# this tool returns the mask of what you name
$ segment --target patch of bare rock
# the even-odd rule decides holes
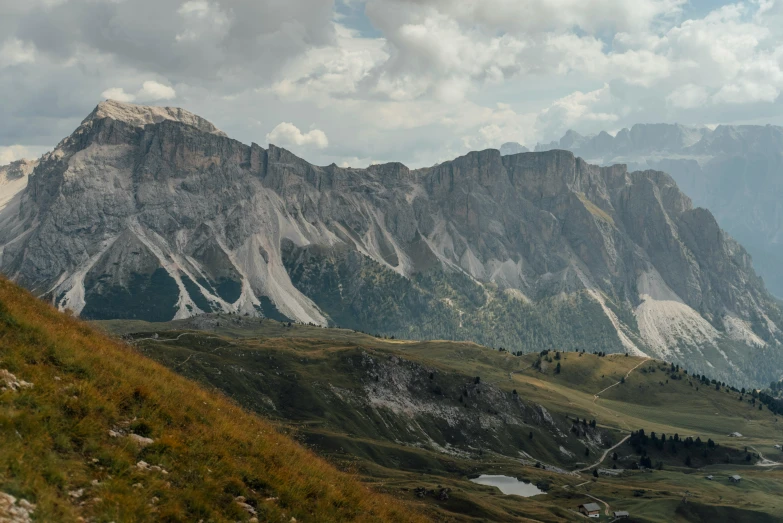
[[[4,492],[0,492],[0,523],[33,523],[32,515],[37,507],[24,499],[18,499]]]
[[[19,391],[21,389],[28,389],[33,387],[33,384],[17,378],[16,376],[5,369],[0,369],[0,392],[3,392],[7,390]]]

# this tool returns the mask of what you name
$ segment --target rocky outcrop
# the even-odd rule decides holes
[[[5,185],[19,179],[29,176],[37,165],[39,161],[22,159],[5,166],[0,166],[0,185]]]
[[[206,121],[179,109],[148,108],[108,102],[99,105],[74,133],[40,161],[16,205],[0,210],[0,267],[4,273],[63,307],[91,318],[137,318],[162,321],[216,310],[257,316],[274,314],[308,323],[328,324],[340,313],[340,323],[362,328],[371,303],[390,314],[389,323],[406,318],[404,308],[413,306],[419,321],[464,323],[466,306],[494,311],[481,318],[513,317],[515,302],[504,299],[501,312],[495,296],[512,296],[528,303],[581,293],[594,303],[622,350],[698,361],[699,369],[719,363],[726,373],[754,346],[779,351],[780,312],[751,267],[747,253],[720,229],[710,212],[695,208],[670,176],[658,171],[628,172],[625,166],[597,167],[563,150],[502,156],[498,150],[478,151],[428,169],[411,170],[398,163],[362,169],[315,166],[272,144],[268,149],[231,140]],[[468,284],[430,278],[432,271],[462,276]],[[704,356],[706,345],[724,356]],[[729,355],[722,342],[730,342],[736,350]]]
[[[13,205],[15,197],[26,188],[29,176],[33,171],[38,162],[23,159],[4,166],[0,166],[0,211],[9,205]]]
[[[0,521],[10,523],[31,523],[33,520],[33,514],[37,506],[24,499],[18,499],[4,492],[0,492]]]
[[[33,384],[17,378],[17,377],[5,369],[0,369],[0,392],[10,390],[15,392],[20,390],[32,388]]]

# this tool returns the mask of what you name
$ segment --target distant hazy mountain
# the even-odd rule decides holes
[[[279,147],[248,146],[227,137],[208,122],[183,110],[104,102],[51,153],[41,158],[26,187],[0,208],[0,270],[57,305],[90,318],[134,318],[165,321],[214,310],[343,326],[404,337],[467,339],[514,351],[538,351],[545,348],[620,351],[657,355],[731,382],[764,383],[780,377],[783,315],[754,272],[745,250],[722,231],[709,211],[695,208],[669,175],[656,171],[629,173],[624,166],[598,168],[563,150],[502,156],[498,150],[477,151],[434,167],[412,171],[398,162],[361,169],[314,166]],[[685,131],[663,138],[665,143],[684,139]]]
[[[514,142],[507,142],[502,145],[500,149],[501,156],[504,156],[522,153],[529,152],[528,148],[518,143]]]
[[[537,151],[567,149],[591,162],[603,165],[626,163],[631,170],[655,169],[670,173],[683,191],[693,198],[696,204],[711,209],[720,225],[745,246],[753,257],[754,265],[771,291],[779,297],[783,297],[783,184],[783,128],[775,126],[719,126],[713,130],[672,124],[652,124],[623,129],[614,137],[604,132],[589,138],[569,130],[559,142],[536,146]]]

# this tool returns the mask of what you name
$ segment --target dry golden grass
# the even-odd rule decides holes
[[[237,503],[236,496],[244,496],[260,520],[289,521],[293,516],[299,521],[424,521],[415,509],[394,498],[372,492],[356,478],[339,470],[278,432],[274,425],[245,411],[227,399],[172,372],[74,318],[63,315],[8,281],[0,279],[0,367],[35,385],[30,389],[0,392],[0,490],[38,504],[35,515],[39,521],[71,521],[81,517],[95,521],[248,521],[252,515]],[[151,437],[155,443],[141,449],[126,436],[111,437],[110,429]],[[141,470],[135,465],[141,460],[168,471]]]
[[[613,226],[616,224],[613,219],[610,215],[590,201],[585,194],[580,192],[576,194],[580,200],[585,206],[588,211],[595,216],[605,221]]]

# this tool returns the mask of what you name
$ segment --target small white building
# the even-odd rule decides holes
[[[733,475],[729,478],[731,482],[739,484],[738,483],[740,482],[741,478],[739,475]]]
[[[579,511],[588,517],[593,518],[600,518],[600,506],[596,503],[587,503],[579,506]]]
[[[738,432],[734,432],[729,434],[729,437],[740,438],[744,436],[740,433]]]

